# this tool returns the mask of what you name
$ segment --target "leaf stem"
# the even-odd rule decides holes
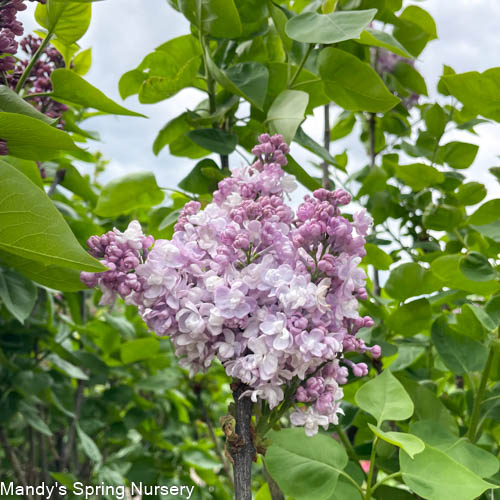
[[[33,56],[28,65],[25,69],[20,78],[15,88],[15,92],[19,94],[23,88],[26,81],[28,77],[29,77],[34,66],[38,60],[49,43],[52,37],[53,33],[49,32],[42,42],[40,46]]]
[[[53,94],[53,92],[41,92],[39,93],[34,93],[23,96],[23,99],[26,99],[38,97],[51,97]]]
[[[371,500],[372,486],[373,477],[374,473],[375,466],[376,452],[376,446],[378,442],[378,438],[377,435],[374,439],[371,452],[370,459],[370,466],[368,474],[367,483],[367,487],[366,491],[365,500]]]
[[[476,396],[467,435],[469,439],[472,443],[475,443],[477,439],[477,429],[480,416],[480,412],[482,400],[483,400],[491,368],[493,363],[494,351],[493,346],[491,346],[489,352],[487,360],[481,376],[479,387]],[[496,331],[498,335],[498,327]]]
[[[392,474],[386,476],[375,484],[375,485],[371,491],[372,494],[379,486],[388,481],[391,479],[393,479],[402,476],[402,472],[400,471],[399,471]]]
[[[335,429],[348,455],[354,462],[359,463],[360,461],[352,444],[344,431],[340,426],[336,426],[336,428]],[[365,475],[366,478],[366,473],[363,471]]]
[[[314,46],[314,44],[309,44],[309,45],[296,71],[292,77],[288,85],[288,88],[292,87],[296,81],[306,62]]]

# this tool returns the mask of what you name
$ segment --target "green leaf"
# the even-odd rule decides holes
[[[497,242],[500,242],[500,219],[492,223],[481,225],[472,226],[475,230],[479,232],[483,235]]]
[[[78,75],[83,76],[87,74],[90,69],[92,62],[92,49],[88,48],[80,52],[74,57],[72,70],[78,74]]]
[[[233,0],[202,0],[199,2],[200,8],[200,19],[198,16],[198,0],[178,0],[178,7],[191,23],[200,28],[202,32],[217,38],[238,38],[242,33],[242,25],[238,11]]]
[[[397,334],[409,337],[420,332],[428,327],[431,321],[432,316],[432,312],[430,304],[428,300],[423,298],[405,304],[401,306],[388,317],[386,321],[387,326]]]
[[[434,260],[431,264],[431,271],[442,281],[444,286],[482,295],[488,295],[494,292],[500,288],[500,284],[495,281],[479,282],[471,280],[465,277],[460,270],[460,262],[462,258],[462,254],[454,254],[450,255],[444,255]]]
[[[407,20],[417,25],[424,31],[429,35],[429,39],[432,40],[438,37],[437,33],[436,24],[433,18],[428,12],[421,8],[414,5],[412,5],[405,8],[403,12],[400,16],[400,19]]]
[[[288,156],[288,164],[282,167],[284,171],[295,176],[298,182],[304,186],[311,191],[321,188],[321,184],[320,181],[312,177],[290,156]]]
[[[56,290],[72,292],[81,290],[87,288],[82,283],[80,279],[80,270],[62,267],[33,260],[24,258],[11,253],[0,251],[0,257],[5,263],[14,268],[29,279],[34,281],[49,288]]]
[[[485,345],[455,331],[449,326],[444,316],[440,316],[432,325],[431,334],[433,343],[438,353],[445,364],[452,372],[458,375],[463,375],[469,372],[478,371],[482,369],[486,361],[488,354],[488,350]]]
[[[478,182],[470,182],[461,185],[458,189],[456,195],[457,199],[461,205],[468,206],[477,204],[485,198],[487,191],[484,185]]]
[[[494,199],[486,202],[479,207],[467,220],[467,224],[477,225],[479,226],[492,223],[496,221],[500,218],[500,199]]]
[[[88,376],[78,367],[74,365],[63,359],[56,354],[53,353],[48,355],[46,359],[51,362],[57,367],[68,375],[69,377],[81,380],[88,380]]]
[[[286,143],[291,143],[300,125],[304,120],[309,97],[306,92],[294,90],[285,90],[275,98],[267,114],[267,122],[271,133],[276,134],[282,134]]]
[[[444,182],[445,178],[443,174],[435,168],[427,164],[415,163],[416,164],[404,165],[397,165],[395,171],[397,177],[399,178],[415,191],[419,191],[427,187]]]
[[[286,15],[281,8],[274,4],[273,1],[268,2],[270,14],[272,18],[275,27],[278,33],[283,44],[283,46],[286,52],[290,52],[292,48],[293,41],[287,36],[285,29],[288,19]]]
[[[63,485],[69,490],[67,491],[73,491],[74,489],[74,484],[79,481],[78,480],[73,474],[69,473],[64,473],[50,472],[50,476],[58,482]],[[95,0],[98,1],[100,0]]]
[[[36,162],[19,158],[11,157],[7,156],[3,156],[1,160],[13,166],[27,177],[37,186],[43,189],[43,183],[40,170],[38,167]]]
[[[488,483],[442,451],[426,444],[425,450],[417,455],[412,460],[404,451],[400,455],[400,465],[404,482],[417,494],[427,500],[472,500],[478,497],[487,489],[496,487],[495,485]]]
[[[0,298],[7,309],[19,322],[23,323],[30,315],[36,302],[37,294],[37,290],[33,283],[16,272],[12,270],[0,268]]]
[[[153,145],[153,152],[157,156],[165,146],[169,144],[170,154],[177,156],[186,156],[195,159],[211,154],[207,150],[202,148],[196,144],[188,137],[187,133],[191,130],[191,126],[187,123],[187,114],[184,113],[171,120],[161,129],[156,138]]]
[[[359,38],[362,32],[372,21],[376,13],[376,9],[340,12],[335,12],[328,14],[319,14],[315,12],[306,12],[293,17],[287,22],[285,29],[288,36],[292,39],[300,42],[330,44],[352,39]]]
[[[31,280],[36,282],[52,290],[59,290],[65,292],[74,292],[82,290],[87,287],[80,281],[80,272],[74,269],[52,265],[46,265],[40,262],[23,258],[19,256],[5,252],[0,252],[0,256],[3,261],[10,266],[15,268],[22,274]]]
[[[7,141],[10,155],[26,159],[40,161],[53,159],[59,156],[61,151],[80,151],[80,148],[76,145],[68,134],[56,128],[52,127],[40,120],[20,114],[0,112],[0,138]]]
[[[497,327],[500,325],[500,295],[498,295],[493,297],[489,300],[485,306],[486,313],[491,317]]]
[[[500,67],[496,67],[481,73],[475,71],[459,74],[450,74],[442,76],[441,80],[444,84],[449,92],[465,105],[469,111],[500,122]]]
[[[316,155],[327,163],[334,166],[339,169],[345,171],[345,167],[342,167],[330,153],[329,151],[315,141],[308,135],[307,135],[300,126],[295,136],[294,141],[301,145],[303,147]]]
[[[66,0],[67,1],[47,0],[47,4],[38,4],[35,13],[35,17],[38,23],[50,33],[55,34],[60,41],[69,46],[78,41],[87,31],[90,24],[91,16],[91,7],[90,3]]]
[[[471,443],[464,438],[460,438],[441,423],[438,423],[432,420],[423,420],[411,424],[410,431],[423,440],[425,444],[436,448],[444,452],[449,456],[466,467],[479,476],[485,478],[493,475],[499,470],[499,460],[494,455],[479,447]]]
[[[22,98],[15,92],[5,85],[0,85],[0,112],[15,113],[31,117],[42,121],[50,125],[57,121],[40,112],[28,102]]]
[[[102,271],[107,269],[95,259],[90,256],[80,245],[62,216],[44,192],[21,173],[9,164],[0,161],[0,249],[25,258],[65,267],[69,267],[84,271]]]
[[[255,62],[246,62],[237,64],[224,71],[220,69],[210,58],[207,58],[207,63],[210,71],[220,85],[227,90],[244,98],[261,110],[263,109],[269,80],[269,71],[265,65]]]
[[[428,270],[417,263],[405,263],[392,270],[384,288],[387,293],[394,298],[403,301],[410,297],[427,294],[440,289],[442,286],[441,282]]]
[[[142,84],[147,77],[143,71],[136,69],[127,72],[120,77],[119,84],[119,92],[122,99],[126,99],[128,97],[139,93]]]
[[[76,424],[76,429],[79,441],[85,454],[88,458],[94,462],[98,463],[102,463],[102,455],[94,441],[81,429],[80,425]]]
[[[473,144],[456,141],[453,141],[440,147],[437,156],[438,163],[446,163],[451,167],[457,169],[465,169],[471,166],[475,159],[479,148],[479,146]]]
[[[381,374],[366,383],[358,389],[355,395],[356,404],[363,410],[372,415],[377,421],[378,427],[384,420],[405,420],[412,416],[414,409],[413,403],[402,385],[389,370],[384,370]]]
[[[368,425],[374,434],[381,439],[402,449],[412,458],[417,454],[423,451],[425,447],[425,445],[423,441],[415,435],[401,432],[386,432],[368,422]]]
[[[391,257],[376,245],[369,243],[365,244],[366,255],[363,259],[363,263],[373,265],[376,269],[381,270],[388,270],[393,261]]]
[[[485,309],[482,308],[473,304],[464,304],[462,306],[461,313],[456,316],[457,323],[456,328],[459,332],[476,340],[484,340],[485,332],[494,330],[497,327],[495,322]]]
[[[190,139],[204,149],[223,155],[229,155],[234,151],[238,142],[238,139],[236,135],[223,130],[211,128],[212,129],[200,129],[191,131],[187,134]]]
[[[413,58],[407,51],[391,34],[371,28],[366,28],[361,34],[359,38],[354,40],[356,42],[364,45],[368,45],[376,47],[381,47],[403,57],[411,59]]]
[[[36,409],[25,401],[21,401],[19,409],[24,418],[29,425],[42,434],[48,436],[52,436],[52,433],[50,429],[38,413]]]
[[[329,436],[322,434],[317,434],[311,437],[306,436],[303,428],[295,428],[293,429],[284,429],[278,432],[274,431],[269,434],[272,444],[266,452],[265,461],[266,468],[286,496],[293,495],[294,500],[328,500],[335,489],[339,478],[339,471],[343,470],[349,461],[342,446]]]
[[[340,116],[337,122],[332,126],[330,137],[332,141],[338,140],[343,138],[350,134],[352,131],[356,122],[356,118],[355,114],[350,112],[344,111]]]
[[[145,117],[144,115],[132,111],[125,108],[111,100],[100,91],[74,72],[66,69],[60,68],[52,72],[51,79],[53,86],[52,98],[68,103],[80,105],[87,108],[93,108],[105,113],[120,115],[136,116]]]
[[[445,204],[437,205],[430,204],[424,212],[422,219],[423,224],[425,228],[440,231],[451,231],[459,225],[463,219],[464,215],[463,209],[455,206]]]
[[[485,282],[496,279],[498,275],[491,265],[486,257],[477,252],[470,252],[461,258],[460,263],[460,269],[464,276],[473,281]]]
[[[124,81],[120,81],[120,91],[125,95],[130,95],[135,92],[136,84],[141,84],[138,90],[140,103],[148,104],[155,103],[171,97],[186,87],[200,85],[197,74],[201,61],[202,50],[197,39],[189,34],[172,39],[158,47],[155,51],[145,57],[137,69],[143,73],[142,82],[137,73],[129,72],[122,77]]]
[[[446,115],[443,109],[439,104],[435,103],[425,112],[424,119],[426,124],[427,130],[433,137],[440,138],[443,134],[445,130],[447,119]]]
[[[199,162],[196,165],[186,177],[179,182],[178,186],[182,189],[191,193],[202,194],[213,193],[213,191],[217,189],[218,182],[220,180],[215,174],[222,176],[224,179],[224,175],[215,162],[211,159],[204,159]],[[176,213],[174,223],[177,219],[178,212]],[[160,230],[163,226],[163,222],[160,226]]]
[[[389,91],[377,73],[367,64],[361,61],[356,57],[346,52],[332,47],[322,49],[318,61],[320,75],[324,82],[326,93],[332,100],[345,109],[353,111],[385,112],[397,105],[400,100]]]
[[[424,79],[418,71],[413,67],[409,64],[404,62],[399,62],[396,66],[393,73],[399,82],[407,89],[420,95],[428,95],[427,87]]]
[[[120,353],[122,362],[126,364],[149,359],[158,354],[160,347],[159,341],[154,337],[148,337],[146,338],[142,338],[125,342],[121,347]]]
[[[164,194],[158,186],[154,174],[150,172],[138,172],[114,179],[104,186],[98,199],[95,211],[96,214],[103,217],[112,217],[131,212],[138,208],[150,208],[161,203],[164,198]]]
[[[82,198],[88,201],[93,205],[95,205],[97,201],[97,196],[93,190],[87,177],[83,177],[77,169],[72,164],[65,164],[63,168],[65,169],[64,179],[60,184]]]

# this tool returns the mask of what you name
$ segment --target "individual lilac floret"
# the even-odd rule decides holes
[[[109,303],[117,293],[129,304],[135,304],[147,325],[160,335],[169,335],[182,364],[193,373],[206,369],[216,357],[223,365],[228,375],[248,385],[248,393],[253,401],[265,401],[271,409],[280,405],[289,386],[297,387],[295,408],[291,416],[291,424],[304,426],[308,435],[316,433],[319,427],[337,423],[343,393],[340,386],[347,382],[350,370],[354,376],[364,376],[369,369],[365,363],[356,363],[344,358],[344,351],[369,352],[374,357],[381,355],[378,345],[370,348],[354,336],[360,328],[373,326],[372,319],[359,317],[357,300],[367,298],[364,272],[358,266],[365,253],[364,238],[372,223],[364,211],[353,215],[353,223],[341,214],[341,208],[350,202],[350,196],[343,190],[329,191],[320,189],[307,196],[295,215],[284,199],[296,186],[294,178],[283,171],[289,149],[281,136],[263,134],[253,151],[257,158],[253,165],[236,169],[231,177],[221,180],[211,202],[203,210],[198,202],[189,202],[181,212],[171,240],[157,240],[144,236],[137,221],[132,222],[124,233],[116,230],[89,239],[90,252],[109,268],[105,273],[82,273],[82,280],[89,286],[99,286],[103,292],[102,303]]]
[[[9,151],[7,142],[4,140],[0,139],[0,156],[5,156],[9,154]]]

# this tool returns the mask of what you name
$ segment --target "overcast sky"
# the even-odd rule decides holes
[[[93,4],[93,17],[90,29],[80,43],[82,48],[93,47],[93,65],[86,78],[110,97],[122,104],[118,91],[118,81],[122,74],[138,65],[144,56],[165,41],[189,32],[188,24],[183,17],[169,6],[166,0],[107,0]],[[152,145],[157,133],[168,121],[188,108],[192,108],[204,97],[195,89],[185,89],[169,100],[152,105],[140,105],[135,96],[127,99],[123,105],[147,115],[150,119],[104,116],[89,119],[84,127],[100,132],[102,142],[93,144],[91,148],[101,150],[111,162],[106,179],[141,170],[154,170],[159,184],[165,187],[173,187],[194,165],[194,161],[170,156],[166,147],[157,158],[152,154]],[[480,71],[500,65],[500,38],[498,34],[500,15],[500,2],[496,0],[429,0],[421,2],[408,2],[419,4],[430,12],[436,20],[439,39],[430,43],[417,61],[417,67],[425,77],[430,90],[435,89],[444,62],[453,67],[457,72]],[[499,164],[500,145],[498,125],[482,125],[477,127],[480,137],[464,132],[457,133],[447,138],[480,144],[480,152],[474,164],[466,174],[485,183],[499,195],[500,191],[487,169]],[[346,149],[349,155],[349,170],[354,171],[366,165],[366,155],[356,140],[351,139],[333,144],[332,153],[337,154]],[[320,142],[322,124],[319,118],[309,117],[304,126],[308,133]],[[35,27],[29,8],[21,17],[27,33]],[[294,153],[306,166],[310,156],[298,146]],[[240,164],[242,160],[233,154],[232,164]]]

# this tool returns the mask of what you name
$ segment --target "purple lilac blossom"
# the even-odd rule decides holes
[[[128,304],[136,305],[147,325],[159,335],[169,335],[182,364],[193,373],[206,369],[216,357],[223,365],[227,374],[249,386],[247,393],[253,401],[265,400],[272,409],[283,401],[285,388],[293,382],[300,382],[295,398],[295,408],[290,417],[293,425],[305,427],[306,434],[314,435],[320,425],[326,429],[330,423],[337,424],[343,394],[341,385],[346,383],[350,369],[354,376],[364,376],[368,370],[366,363],[355,363],[343,357],[345,351],[370,352],[373,357],[380,357],[380,346],[369,347],[354,335],[360,328],[374,325],[371,318],[358,316],[358,299],[366,299],[365,274],[357,265],[365,254],[364,238],[372,222],[364,210],[354,216],[353,222],[342,216],[340,208],[350,202],[350,196],[343,190],[329,191],[319,188],[299,206],[296,215],[283,199],[296,187],[295,178],[283,171],[289,149],[281,136],[263,134],[253,152],[257,158],[255,164],[235,169],[232,176],[221,181],[211,203],[202,210],[199,202],[189,202],[181,213],[171,240],[156,240],[143,234],[138,221],[132,221],[125,233],[115,229],[100,237],[94,236],[89,239],[90,253],[110,269],[101,273],[82,273],[82,281],[90,287],[99,286],[103,293],[101,304],[111,304],[118,293]]]
[[[24,0],[0,0],[0,72],[6,72],[12,70],[16,63],[15,54],[17,53],[18,43],[15,36],[22,36],[24,32],[23,24],[16,19],[18,12],[23,11],[27,8]],[[46,0],[37,0],[44,4]]]
[[[24,88],[27,94],[36,94],[52,92],[51,73],[58,68],[64,67],[64,60],[62,56],[55,47],[49,46],[43,52],[38,59],[24,85]],[[13,70],[7,77],[7,81],[10,87],[14,89],[29,62],[42,43],[42,38],[32,35],[28,35],[20,41],[20,46],[26,57],[18,60]],[[38,96],[30,99],[30,102],[41,112],[54,119],[60,119],[63,112],[69,110],[66,105],[55,101],[48,96]],[[64,128],[64,123],[61,119],[58,124],[58,128]]]

